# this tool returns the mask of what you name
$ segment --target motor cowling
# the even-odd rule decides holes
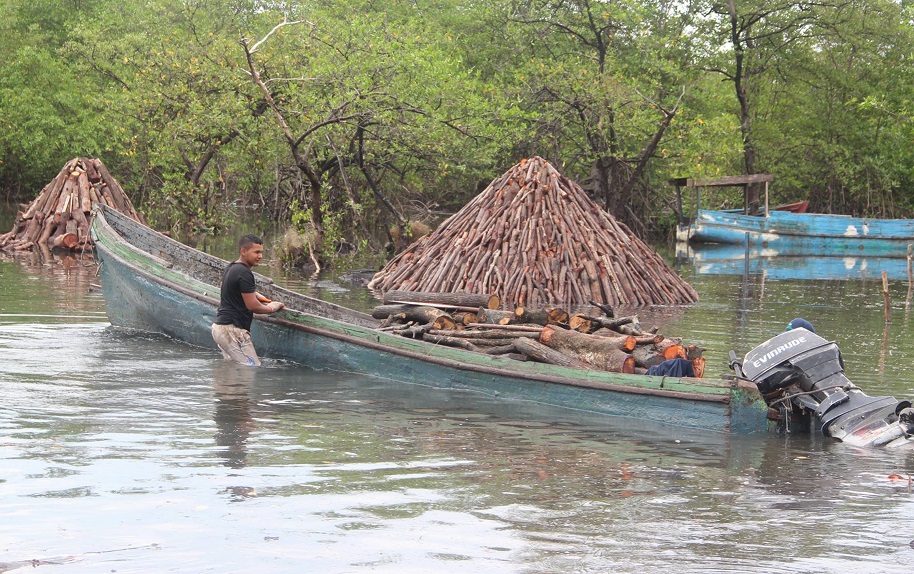
[[[858,446],[914,446],[914,411],[908,401],[898,401],[892,397],[870,397],[857,388],[845,375],[843,362],[838,346],[807,330],[800,328],[781,333],[758,346],[746,354],[742,368],[743,375],[755,382],[770,405],[778,405],[788,420],[794,414],[805,420],[804,427],[820,429],[826,435]],[[789,421],[782,418],[781,425],[785,428]]]
[[[844,376],[843,362],[837,345],[805,329],[800,328],[781,333],[759,345],[746,354],[742,367],[745,376],[755,382],[763,394],[767,395],[777,390],[795,385],[805,391],[851,383]]]

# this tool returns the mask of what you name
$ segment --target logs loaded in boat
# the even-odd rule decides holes
[[[373,277],[368,286],[381,292],[400,291],[491,293],[498,295],[503,306],[545,308],[551,305],[573,308],[589,304],[635,307],[659,304],[682,304],[698,301],[698,294],[655,251],[590,199],[581,187],[561,174],[541,157],[533,157],[514,166],[429,235],[423,237],[398,255]],[[420,301],[399,296],[397,300]]]
[[[623,335],[613,337],[595,336],[555,326],[546,326],[540,336],[539,340],[549,347],[578,358],[602,370],[616,372],[635,373],[635,362],[633,357],[630,353],[636,346],[635,337]]]
[[[399,303],[424,304],[455,309],[474,310],[481,307],[487,309],[499,309],[501,302],[498,296],[490,294],[480,294],[459,292],[455,293],[435,293],[393,290],[385,293],[383,299],[384,304]]]
[[[515,348],[523,355],[531,359],[542,362],[564,366],[591,370],[596,368],[591,364],[570,355],[554,349],[536,340],[523,338],[518,340],[515,344]]]
[[[453,329],[456,325],[456,321],[444,310],[434,307],[422,305],[404,304],[392,304],[390,305],[382,305],[375,308],[372,313],[373,318],[389,320],[393,318],[392,322],[399,319],[421,324],[431,324],[437,329]]]
[[[20,211],[10,232],[0,235],[0,248],[9,251],[22,251],[34,247],[82,250],[91,248],[89,236],[89,227],[92,205],[98,203],[106,204],[136,220],[145,223],[141,215],[136,211],[127,195],[99,159],[75,158],[67,163],[53,180],[45,186],[35,199]]]
[[[648,369],[671,359],[684,359],[690,362],[697,377],[702,377],[704,370],[703,348],[695,345],[685,346],[680,339],[666,337],[653,329],[645,332],[636,316],[610,318],[598,311],[591,315],[569,314],[558,308],[535,310],[520,307],[511,312],[479,307],[474,314],[463,310],[470,307],[462,304],[487,301],[485,294],[474,300],[425,292],[412,297],[420,301],[393,303],[405,299],[400,293],[385,299],[391,303],[376,306],[371,314],[382,321],[381,329],[394,334],[486,354],[517,357],[569,367],[627,373],[646,373]],[[468,315],[476,317],[478,321],[465,320]]]

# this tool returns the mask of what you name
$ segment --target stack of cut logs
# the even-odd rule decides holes
[[[500,300],[497,296],[466,293],[438,293],[399,291],[389,291],[384,295],[383,304],[374,308],[372,316],[382,320],[380,329],[399,335],[434,343],[494,355],[503,355],[520,360],[530,360],[577,368],[644,374],[650,367],[676,357],[691,361],[696,377],[703,376],[705,360],[702,356],[703,348],[695,345],[684,345],[679,338],[669,338],[657,333],[657,329],[643,331],[637,316],[613,317],[611,307],[594,303],[594,314],[570,314],[559,308],[530,309],[520,306],[511,311],[500,310]]]
[[[106,204],[136,220],[145,223],[141,215],[137,213],[128,197],[99,159],[76,158],[69,161],[58,174],[18,216],[11,231],[0,235],[0,248],[9,251],[27,250],[35,246],[73,250],[89,249],[89,222],[92,205],[96,203]]]
[[[369,283],[369,288],[384,292],[391,290],[445,292],[496,293],[508,305],[543,307],[551,304],[571,308],[586,305],[590,300],[614,306],[634,307],[663,304],[669,305],[697,302],[698,294],[656,252],[590,199],[581,187],[561,174],[543,158],[533,157],[514,166],[432,233],[420,239],[388,263]]]

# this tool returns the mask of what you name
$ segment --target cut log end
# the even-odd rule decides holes
[[[569,328],[576,331],[584,333],[590,333],[593,329],[593,322],[582,316],[577,314],[571,316],[568,321]]]
[[[692,364],[694,373],[696,378],[702,378],[705,370],[705,366],[706,360],[702,357],[698,356],[690,360]]]
[[[678,358],[687,359],[687,352],[685,347],[679,344],[673,344],[663,349],[661,353],[665,360],[668,360]]]
[[[64,233],[54,238],[52,242],[52,247],[58,248],[73,249],[79,245],[79,237],[74,233]]]
[[[445,315],[441,315],[434,320],[432,324],[434,329],[445,330],[453,330],[456,326],[456,321],[449,316]]]
[[[634,357],[630,355],[622,360],[621,370],[620,372],[627,374],[634,374],[636,369],[636,365]]]

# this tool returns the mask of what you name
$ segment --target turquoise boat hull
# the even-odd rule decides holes
[[[773,210],[766,216],[752,216],[737,212],[701,209],[690,223],[678,226],[677,237],[680,241],[748,245],[753,248],[766,250],[770,256],[826,255],[830,256],[861,255],[879,257],[906,257],[908,246],[914,242],[914,219],[869,219],[839,215],[800,213]]]
[[[287,360],[313,368],[360,374],[419,386],[471,391],[484,394],[498,401],[525,401],[583,412],[653,421],[658,424],[728,433],[747,434],[768,432],[767,408],[755,385],[738,379],[696,379],[629,375],[527,362],[431,344],[383,332],[369,315],[283,289],[269,279],[255,274],[260,292],[287,305],[287,309],[271,316],[256,316],[251,333],[261,357]],[[103,206],[98,208],[92,227],[108,318],[114,326],[158,333],[218,352],[209,334],[219,299],[219,281],[226,262],[176,242]]]

